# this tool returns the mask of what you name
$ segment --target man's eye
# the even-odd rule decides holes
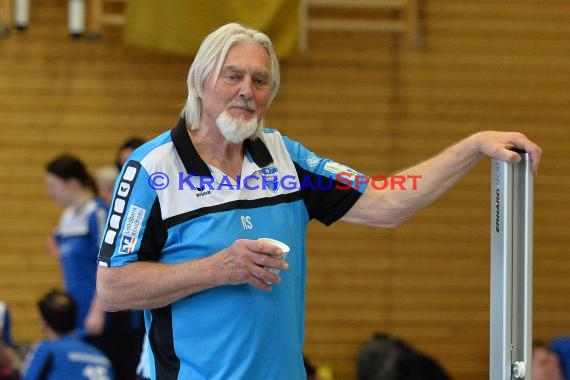
[[[240,76],[235,74],[229,74],[225,76],[224,75],[224,79],[230,82],[234,82],[240,80]]]
[[[255,85],[259,87],[263,87],[268,85],[268,80],[265,78],[255,78],[254,81]]]

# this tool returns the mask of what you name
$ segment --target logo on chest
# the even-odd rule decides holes
[[[197,198],[198,197],[201,197],[212,194],[211,193],[211,191],[206,189],[206,187],[204,186],[200,187],[196,187],[196,190],[199,192],[195,194]]]
[[[272,192],[276,192],[279,188],[279,179],[278,168],[275,166],[269,166],[260,169],[259,173],[261,177],[262,183],[262,188],[270,190]]]

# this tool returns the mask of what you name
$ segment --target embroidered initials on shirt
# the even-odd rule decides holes
[[[250,216],[241,216],[241,220],[243,229],[248,230],[249,230],[253,229],[253,225]]]

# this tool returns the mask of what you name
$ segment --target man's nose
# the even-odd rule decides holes
[[[247,100],[252,98],[253,96],[253,83],[251,78],[247,77],[242,81],[240,88],[239,95],[241,99],[245,99]]]

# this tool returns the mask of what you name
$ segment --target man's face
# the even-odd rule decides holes
[[[228,129],[239,129],[252,124],[256,125],[264,116],[266,111],[271,89],[271,70],[270,57],[262,46],[253,42],[239,42],[229,50],[216,83],[212,83],[213,75],[206,81],[202,99],[202,107],[201,124]],[[217,121],[219,117],[224,126],[220,127]],[[253,133],[247,132],[246,139]],[[252,132],[256,132],[254,127]]]

